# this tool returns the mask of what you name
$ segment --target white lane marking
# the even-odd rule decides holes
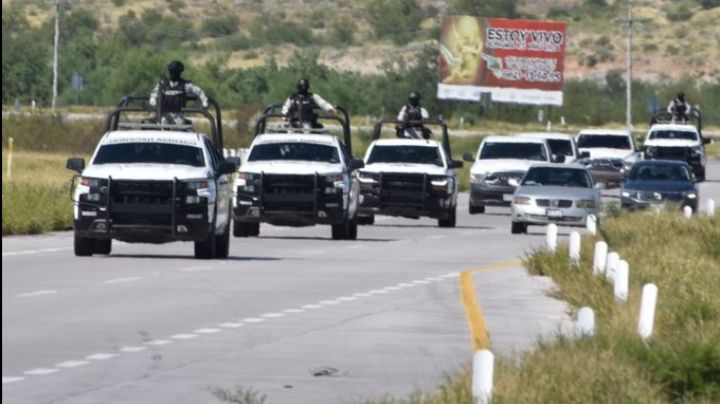
[[[169,338],[180,340],[187,340],[192,339],[198,337],[198,335],[194,334],[177,334],[172,336]]]
[[[25,379],[24,377],[4,377],[3,375],[2,380],[2,384],[7,384],[21,381]]]
[[[434,235],[426,237],[428,239],[440,239],[448,237],[445,235]]]
[[[448,273],[443,275],[438,276],[441,278],[449,278],[458,277],[459,275],[459,273],[457,272],[450,272],[452,273]]]
[[[403,287],[393,286],[388,286],[390,287],[385,287],[384,290],[389,291],[395,291],[403,289],[401,288]]]
[[[413,283],[418,284],[428,284],[431,282],[424,280],[416,280],[414,281],[413,282]]]
[[[441,281],[444,279],[437,277],[428,277],[423,280],[434,281]]]
[[[305,310],[299,309],[287,309],[283,310],[284,313],[293,314],[301,313],[305,312]]]
[[[357,297],[341,297],[335,300],[345,302],[357,300]]]
[[[415,285],[410,283],[406,283],[404,282],[402,283],[398,283],[397,286],[408,288],[409,287],[414,287]]]
[[[218,326],[225,328],[238,328],[243,326],[243,324],[242,323],[230,322],[224,322],[226,323],[222,323]]]
[[[23,372],[23,374],[30,375],[45,375],[54,373],[59,371],[58,369],[52,368],[38,368],[29,371]]]
[[[382,291],[378,289],[374,289],[367,292],[368,295],[372,295],[377,294],[382,292]],[[383,293],[387,293],[386,291]]]
[[[336,300],[324,300],[319,302],[318,303],[318,304],[323,305],[334,305],[342,303]]]
[[[222,331],[222,329],[214,328],[201,328],[194,331],[192,332],[199,334],[214,334]]]
[[[304,309],[319,309],[323,307],[322,305],[314,304],[309,304],[301,306]]]
[[[370,291],[373,292],[375,294],[386,294],[390,291],[382,289],[380,290]]]
[[[311,255],[324,254],[328,251],[323,249],[324,250],[311,250],[301,251],[300,254],[307,255]]]
[[[123,283],[141,280],[146,278],[140,277],[127,277],[123,278],[117,278],[106,280],[101,283],[105,284],[112,284]]]
[[[184,272],[188,272],[203,271],[208,270],[212,268],[211,266],[194,266],[196,267],[191,267],[183,268],[179,269],[179,271]]]
[[[24,293],[16,295],[16,297],[26,298],[27,297],[32,297],[51,294],[55,294],[58,292],[55,290],[39,290],[32,292]]]
[[[359,297],[369,297],[372,295],[369,293],[356,293],[352,296]]]
[[[90,360],[105,360],[113,358],[118,356],[117,354],[109,353],[98,353],[86,357],[85,359]]]
[[[259,317],[268,318],[276,318],[283,317],[286,315],[283,313],[265,313],[267,314],[263,314]]]
[[[153,340],[145,342],[146,345],[156,346],[160,346],[170,344],[174,341],[168,340],[164,340],[160,339],[162,340]]]
[[[120,352],[126,352],[130,353],[134,352],[138,352],[146,350],[148,348],[145,346],[128,346],[120,348]]]
[[[45,248],[47,249],[28,250],[24,250],[12,252],[3,252],[2,255],[3,257],[10,256],[26,255],[43,253],[54,252],[65,251],[73,249],[71,248]]]
[[[73,368],[85,365],[90,363],[87,361],[67,361],[56,364],[55,367],[62,368]]]
[[[241,322],[250,323],[258,323],[266,321],[265,319],[261,318],[247,318],[240,320]]]

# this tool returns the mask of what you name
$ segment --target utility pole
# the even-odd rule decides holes
[[[58,85],[59,51],[60,20],[60,16],[61,0],[55,0],[55,5],[56,19],[55,24],[54,47],[53,76],[53,81],[52,102],[51,106],[54,113],[56,105]]]
[[[626,95],[626,123],[629,132],[632,132],[632,35],[633,31],[632,4],[632,0],[628,0],[627,36],[627,50]]]

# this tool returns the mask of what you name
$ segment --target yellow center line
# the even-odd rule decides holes
[[[521,265],[522,259],[513,260],[490,264],[467,270],[461,272],[459,280],[460,284],[461,302],[465,310],[467,320],[469,329],[471,335],[473,352],[483,349],[490,349],[490,340],[486,322],[480,306],[477,301],[474,285],[472,279],[473,274],[482,272],[486,272],[509,269]]]

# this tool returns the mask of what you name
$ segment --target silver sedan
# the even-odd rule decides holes
[[[511,230],[512,234],[526,233],[528,225],[545,225],[552,223],[568,226],[585,226],[587,218],[591,214],[597,216],[603,184],[594,185],[591,175],[585,167],[578,165],[552,164],[536,164],[529,169],[516,188],[511,205],[512,213],[512,223]]]

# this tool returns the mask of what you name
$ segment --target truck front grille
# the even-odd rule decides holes
[[[150,204],[171,205],[173,202],[173,181],[134,181],[118,180],[111,183],[111,200],[114,203],[131,204]]]

